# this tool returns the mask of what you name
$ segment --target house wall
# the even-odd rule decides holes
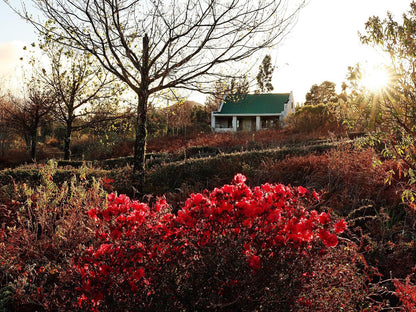
[[[264,116],[262,117],[261,118],[261,124],[260,129],[278,128],[280,125],[280,116]]]
[[[236,128],[235,123],[236,125],[235,117],[231,116],[216,116],[214,111],[211,114],[211,128],[215,131],[219,132],[236,131]]]
[[[293,96],[293,92],[291,92],[289,98],[288,102],[285,104],[284,111],[282,113],[282,119],[286,117],[289,113],[295,112],[295,105]]]

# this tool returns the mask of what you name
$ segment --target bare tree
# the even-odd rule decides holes
[[[16,134],[22,136],[26,143],[27,148],[30,152],[30,157],[32,161],[36,160],[38,137],[38,130],[42,123],[55,107],[56,103],[56,98],[51,89],[46,88],[40,84],[35,79],[31,79],[27,85],[27,90],[25,95],[22,99],[10,96],[10,101],[11,105],[4,106],[6,123],[9,128],[14,130]]]
[[[208,95],[205,102],[205,106],[208,113],[219,110],[222,103],[225,99],[226,95],[227,97],[232,96],[236,101],[241,96],[248,94],[250,90],[250,82],[247,77],[247,75],[243,75],[242,77],[232,77],[228,80],[224,79],[220,79],[211,84],[211,90],[209,96]]]
[[[205,102],[205,106],[209,113],[213,111],[218,111],[222,102],[224,99],[225,95],[229,93],[230,91],[230,84],[222,79],[219,79],[212,84],[212,93],[208,96],[207,97]]]
[[[64,44],[84,50],[94,55],[105,68],[129,86],[137,96],[136,137],[134,152],[134,170],[137,186],[144,186],[144,165],[147,130],[146,125],[148,103],[150,98],[164,89],[179,88],[208,92],[203,86],[211,84],[220,77],[241,76],[241,61],[252,57],[254,53],[266,47],[276,45],[284,36],[296,20],[298,13],[306,1],[270,0],[257,1],[245,0],[172,0],[168,1],[156,0],[46,0],[40,1],[32,0],[32,2],[56,28],[54,39]],[[23,6],[23,16],[33,24],[41,32],[48,32],[43,23],[32,18]]]

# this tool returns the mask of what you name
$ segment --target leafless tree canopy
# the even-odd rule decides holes
[[[11,96],[9,96],[9,101],[10,105],[6,105],[2,107],[6,126],[20,136],[26,141],[27,149],[30,150],[30,156],[32,160],[36,160],[36,155],[38,135],[37,136],[38,129],[54,108],[57,102],[56,96],[51,90],[40,84],[34,78],[28,82],[25,98],[21,99]]]
[[[182,88],[205,92],[205,88],[220,78],[241,75],[245,67],[243,63],[259,50],[276,45],[285,35],[297,17],[298,12],[306,0],[137,0],[31,0],[47,19],[47,23],[30,18],[30,12],[23,10],[22,16],[31,21],[39,31],[53,40],[90,53],[96,57],[102,66],[129,86],[138,98],[135,124],[136,134],[133,171],[138,175],[138,190],[144,183],[144,171],[147,130],[147,111],[149,104],[149,97],[165,89]]]
[[[47,18],[55,22],[53,30],[56,36],[60,36],[63,43],[88,51],[96,56],[104,67],[123,80],[137,93],[144,78],[149,85],[149,95],[165,88],[178,87],[201,91],[201,82],[212,82],[220,76],[234,75],[241,70],[241,61],[251,56],[258,50],[277,44],[285,35],[294,21],[304,1],[288,1],[264,0],[260,1],[246,0],[176,0],[169,1],[152,0],[46,0],[34,2]],[[40,31],[45,31],[44,24],[32,21]],[[148,49],[142,45],[148,37]]]

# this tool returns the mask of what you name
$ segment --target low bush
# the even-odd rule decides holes
[[[406,279],[404,283],[396,279],[394,280],[394,284],[396,289],[396,293],[398,296],[403,305],[403,310],[407,312],[411,312],[415,311],[416,303],[416,285],[410,281],[410,277],[406,278]]]
[[[395,207],[401,205],[400,181],[390,184],[386,183],[389,176],[392,163],[387,161],[382,163],[377,153],[372,149],[358,149],[351,146],[343,145],[320,154],[298,155],[284,159],[267,159],[258,168],[255,181],[278,182],[295,185],[304,185],[324,192],[323,199],[325,205],[332,208],[341,215],[346,216],[354,210],[364,205],[371,204],[376,207]]]
[[[265,161],[258,167],[253,176],[255,183],[261,182],[280,183],[295,185],[302,185],[319,190],[322,194],[320,204],[321,208],[330,207],[336,215],[344,217],[354,228],[359,225],[360,231],[356,234],[364,239],[361,250],[370,264],[377,267],[384,278],[390,278],[390,274],[398,278],[405,278],[416,264],[416,255],[414,251],[414,238],[416,234],[414,227],[416,221],[414,209],[402,201],[403,190],[406,189],[406,178],[397,173],[392,174],[391,168],[397,168],[398,162],[391,160],[384,160],[372,149],[342,148],[333,148],[325,153],[291,157],[282,160],[272,159]]]
[[[42,311],[67,310],[62,302],[71,290],[71,284],[63,278],[72,265],[71,258],[79,252],[84,244],[89,245],[94,237],[89,225],[90,221],[86,214],[86,207],[104,207],[106,198],[102,183],[97,180],[87,180],[85,175],[80,174],[71,176],[67,181],[60,184],[55,183],[53,179],[57,171],[56,162],[42,167],[37,171],[39,176],[36,188],[24,183],[19,183],[4,185],[0,190],[0,296],[6,311],[19,311],[25,307],[32,307],[29,311]]]
[[[394,269],[393,276],[406,277],[414,262],[413,245],[401,236],[391,236],[386,232],[381,236],[365,234],[360,241],[368,240],[365,244],[356,244],[360,239],[355,237],[356,229],[352,228],[340,235],[346,228],[346,222],[334,220],[322,205],[332,202],[328,192],[321,195],[320,203],[317,194],[300,187],[291,187],[280,184],[266,184],[251,188],[245,184],[245,178],[238,174],[231,185],[189,196],[184,202],[170,205],[162,198],[149,198],[153,205],[132,201],[124,195],[106,197],[104,190],[110,191],[117,180],[125,189],[129,188],[126,169],[114,170],[108,178],[95,179],[86,167],[79,168],[61,182],[55,182],[60,172],[55,163],[36,167],[36,186],[17,182],[1,185],[0,197],[0,311],[17,311],[30,308],[40,311],[132,311],[254,311],[377,311],[372,307],[369,271],[363,255],[374,265],[377,259],[387,259],[380,263],[383,272],[394,263],[400,263],[402,273]],[[350,177],[343,177],[342,169],[325,176],[337,175],[339,183],[359,183],[361,187],[369,187],[371,180],[354,177],[354,170],[368,170],[372,153],[368,151],[351,155],[349,161],[345,151],[335,150],[318,156],[307,156],[304,168],[311,167],[310,174],[321,168],[330,169],[328,157],[344,159]],[[302,163],[298,159],[291,167],[289,158],[281,161],[294,171]],[[381,169],[388,171],[388,167],[373,167],[375,179]],[[378,222],[385,227],[384,219],[379,219],[368,225]],[[268,167],[269,173],[279,168]],[[325,159],[326,166],[317,159]],[[361,165],[353,164],[353,158]],[[393,224],[391,232],[397,232]],[[394,241],[384,243],[387,238]]]
[[[202,133],[192,136],[167,136],[150,139],[147,145],[147,150],[152,153],[159,152],[177,153],[182,152],[187,148],[202,147],[218,148],[223,153],[227,153],[238,152],[244,150],[249,150],[254,147],[264,149],[271,148],[275,148],[280,146],[296,144],[306,144],[320,139],[327,140],[328,136],[328,129],[314,129],[306,133],[298,133],[289,129],[285,128],[280,130],[274,129],[267,129],[255,132],[246,132],[206,133]],[[331,133],[335,137],[340,136],[342,137],[346,132],[342,129],[332,129]]]
[[[7,169],[0,171],[0,185],[4,186],[9,185],[25,183],[32,187],[35,187],[42,182],[43,176],[43,172],[51,167],[47,164],[33,164],[23,166],[13,169]],[[57,167],[53,168],[53,174],[52,178],[54,183],[58,185],[70,181],[73,175],[82,176],[87,180],[90,181],[97,179],[103,178],[111,174],[109,170],[96,169],[88,165],[85,162],[74,168],[73,166]],[[58,163],[52,160],[48,163]]]
[[[296,112],[291,114],[286,117],[285,121],[292,130],[297,132],[306,133],[321,131],[327,132],[332,131],[338,132],[343,130],[338,121],[330,106],[326,104],[323,103],[315,105],[305,105],[296,109]]]
[[[250,189],[245,183],[245,177],[239,174],[234,177],[232,185],[226,185],[211,192],[192,194],[183,207],[175,216],[164,199],[159,199],[152,208],[146,204],[134,201],[123,195],[116,197],[113,193],[108,196],[108,207],[104,210],[93,208],[87,213],[97,224],[96,241],[75,259],[75,266],[81,282],[78,288],[79,298],[73,309],[106,311],[144,310],[149,311],[353,311],[365,307],[365,271],[360,269],[363,263],[354,244],[337,237],[347,228],[344,220],[335,221],[325,212],[319,214],[312,208],[319,195],[302,187],[293,188],[278,184],[266,184]]]

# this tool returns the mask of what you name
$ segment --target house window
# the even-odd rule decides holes
[[[261,120],[261,127],[262,129],[273,128],[278,128],[280,124],[280,120],[279,116],[274,116],[270,117],[262,117]]]
[[[217,116],[215,119],[215,128],[232,128],[232,117]]]

